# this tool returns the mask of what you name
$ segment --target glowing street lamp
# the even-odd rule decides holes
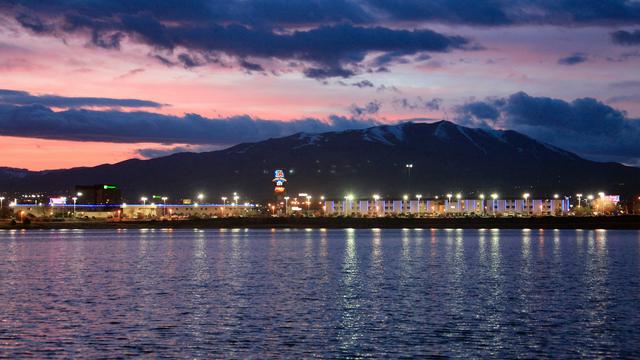
[[[525,206],[527,210],[527,212],[529,212],[528,203],[528,199],[530,196],[530,194],[529,193],[525,193],[524,192],[523,197],[525,201]]]
[[[143,202],[143,206],[147,205],[146,204],[146,201],[149,199],[146,197],[141,197],[141,199],[139,199]]]
[[[411,192],[411,169],[413,168],[413,164],[412,163],[409,163],[405,164],[406,169],[407,167],[408,173],[408,187],[407,191]]]
[[[445,212],[449,212],[450,210],[450,205],[451,199],[453,195],[451,193],[447,193],[449,194],[446,194],[447,199],[447,203],[445,208]]]
[[[420,194],[417,194],[416,197],[418,201],[418,215],[420,215],[421,211],[421,198],[424,197]]]
[[[3,205],[3,201],[5,200],[5,197],[0,197],[0,209],[1,209]]]
[[[581,207],[581,199],[583,196],[583,194],[582,193],[577,193],[579,194],[576,194],[577,199],[578,197],[578,207]]]
[[[239,198],[240,198],[236,192],[234,192],[233,195],[234,195],[233,197],[234,201],[234,205],[237,205],[238,203]]]
[[[311,199],[312,197],[309,195],[306,196],[307,202],[306,201],[307,205],[307,211],[311,210],[310,209]]]
[[[346,204],[344,204],[348,206],[345,206],[345,214],[347,214],[347,210],[350,210],[352,206],[352,202],[354,198],[353,194],[347,194],[349,195],[345,196]]]
[[[197,196],[198,202],[202,203],[204,199],[204,197],[205,197],[203,193],[199,193]]]
[[[285,196],[284,198],[285,202],[285,214],[288,214],[288,201],[290,198],[289,196]]]
[[[492,202],[492,210],[494,216],[495,214],[495,202],[498,197],[498,195],[497,193],[493,193],[491,194]]]
[[[559,197],[559,196],[557,193],[553,195],[554,200],[555,199],[558,199]]]
[[[76,197],[72,197],[73,203],[73,211],[75,217],[76,211],[76,203],[78,198]]]
[[[166,206],[166,202],[168,199],[169,198],[165,196],[160,199],[163,201],[163,205]]]
[[[378,202],[380,198],[381,197],[377,194],[375,194],[373,195],[375,210],[377,216],[379,209]]]

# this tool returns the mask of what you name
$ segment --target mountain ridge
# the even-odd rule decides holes
[[[147,160],[131,159],[114,164],[26,173],[21,179],[0,177],[0,185],[11,191],[67,191],[77,184],[114,183],[121,186],[128,198],[135,199],[142,195],[157,194],[188,197],[198,192],[204,192],[216,197],[237,191],[255,199],[269,199],[272,195],[271,180],[272,171],[279,168],[287,169],[290,193],[307,192],[340,198],[347,192],[367,196],[375,192],[387,196],[400,196],[405,193],[441,194],[447,192],[497,192],[516,195],[524,191],[542,193],[584,191],[603,191],[632,194],[640,183],[640,169],[613,163],[600,163],[584,159],[577,155],[511,130],[490,130],[465,127],[446,121],[429,123],[406,122],[394,125],[382,125],[364,129],[319,133],[299,133],[252,143],[238,144],[222,150],[200,153],[179,153]],[[410,177],[405,166],[408,162],[414,164]]]

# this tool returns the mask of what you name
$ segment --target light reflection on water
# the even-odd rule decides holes
[[[112,357],[153,354],[169,357],[265,357],[279,355],[294,357],[421,356],[438,355],[460,357],[628,357],[640,354],[640,231],[451,229],[275,230],[217,230],[118,230],[0,231],[0,357]]]

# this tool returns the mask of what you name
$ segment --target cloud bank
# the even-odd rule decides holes
[[[42,105],[14,105],[0,104],[0,135],[49,139],[80,141],[95,141],[121,143],[141,143],[146,142],[172,144],[195,144],[226,145],[263,140],[268,138],[284,136],[299,132],[326,132],[374,126],[377,122],[369,119],[332,116],[326,121],[311,118],[292,121],[287,121],[256,119],[248,116],[238,116],[212,119],[190,114],[180,117],[140,111],[134,112],[126,112],[114,110],[102,111],[79,109],[70,109],[62,111],[54,111],[50,108]]]
[[[368,71],[386,71],[389,65],[425,61],[432,53],[481,48],[481,44],[474,44],[472,40],[455,34],[446,34],[424,27],[438,24],[484,27],[547,25],[566,27],[640,25],[640,2],[632,0],[478,0],[470,1],[448,0],[230,0],[162,0],[119,1],[105,0],[84,1],[70,0],[33,1],[0,0],[0,11],[26,31],[37,35],[61,38],[82,37],[92,46],[117,51],[123,48],[127,42],[147,45],[150,49],[150,56],[166,65],[179,65],[190,68],[211,64],[236,67],[245,71],[276,73],[280,70],[298,71],[309,77],[321,79],[339,77],[345,78]],[[618,31],[612,34],[613,41],[623,45],[638,44],[638,29],[634,32]]]
[[[0,104],[11,105],[40,105],[57,108],[105,107],[143,108],[161,108],[163,104],[147,100],[131,99],[122,99],[95,97],[68,97],[52,95],[33,95],[27,92],[14,90],[0,89]]]
[[[628,118],[625,112],[615,109],[593,98],[584,98],[568,101],[546,97],[535,97],[522,92],[503,98],[494,98],[466,103],[455,108],[457,122],[465,125],[516,130],[539,140],[596,160],[618,161],[640,167],[640,119]]]

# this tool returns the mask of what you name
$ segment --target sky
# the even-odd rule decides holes
[[[449,120],[465,126],[514,130],[591,159],[640,166],[640,0],[249,0],[50,0],[0,0],[0,166],[41,170],[112,163],[131,158],[151,158],[182,151],[211,151],[240,143],[304,132],[336,131],[404,121]]]

